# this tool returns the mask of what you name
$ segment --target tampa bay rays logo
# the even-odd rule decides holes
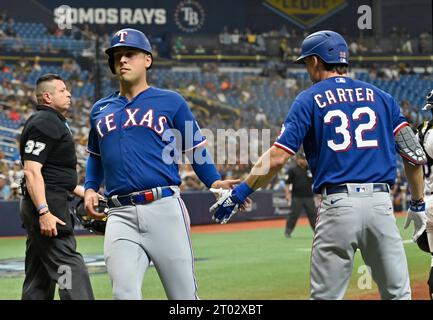
[[[120,37],[119,38],[119,42],[123,42],[125,41],[125,37],[126,37],[128,33],[127,31],[121,31],[123,30],[119,31],[116,34],[116,36]]]

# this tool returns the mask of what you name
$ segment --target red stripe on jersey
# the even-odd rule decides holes
[[[294,155],[297,153],[295,152],[289,148],[277,142],[275,142],[274,145],[275,146],[281,149],[282,149],[292,155]]]
[[[398,132],[403,128],[410,125],[409,124],[408,122],[404,122],[402,123],[395,128],[393,132],[395,137],[395,134],[396,136]]]

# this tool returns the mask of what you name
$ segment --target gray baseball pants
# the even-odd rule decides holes
[[[401,236],[397,226],[390,195],[386,192],[373,192],[372,184],[348,184],[349,193],[338,193],[330,195],[324,195],[319,211],[319,216],[315,231],[311,260],[311,277],[310,281],[311,299],[325,299],[330,300],[343,298],[351,276],[355,251],[359,249],[365,263],[370,269],[372,278],[377,284],[382,299],[411,299],[411,294],[407,262]]]
[[[197,292],[197,286],[194,271],[194,259],[190,236],[190,223],[187,210],[177,190],[174,195],[143,205],[118,207],[110,209],[108,216],[104,246],[104,254],[108,272],[112,282],[113,295],[115,299],[135,300],[142,299],[142,284],[145,273],[152,261],[162,282],[168,299],[183,300],[193,300],[198,299]]]

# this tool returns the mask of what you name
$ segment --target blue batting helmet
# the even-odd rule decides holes
[[[111,46],[105,51],[109,58],[109,66],[113,74],[115,74],[113,52],[115,48],[120,47],[129,47],[139,49],[151,55],[152,57],[152,49],[150,43],[148,39],[143,32],[135,29],[128,28],[117,31],[112,38],[111,42]],[[150,65],[148,69],[152,68]],[[152,61],[153,63],[153,56]]]
[[[321,58],[325,62],[329,64],[344,64],[348,65],[348,61],[349,55],[348,46],[346,42],[342,36],[334,31],[325,30],[323,31],[316,32],[306,37],[302,43],[301,54],[294,62],[303,64],[306,57],[315,55]]]
[[[426,97],[426,103],[422,109],[422,110],[426,111],[425,110],[433,109],[433,90],[431,90]]]

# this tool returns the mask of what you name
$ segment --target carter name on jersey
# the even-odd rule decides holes
[[[328,106],[341,103],[354,102],[375,102],[375,98],[373,89],[363,87],[359,88],[337,88],[325,91],[324,94],[315,94],[314,99],[319,108],[324,108]]]

